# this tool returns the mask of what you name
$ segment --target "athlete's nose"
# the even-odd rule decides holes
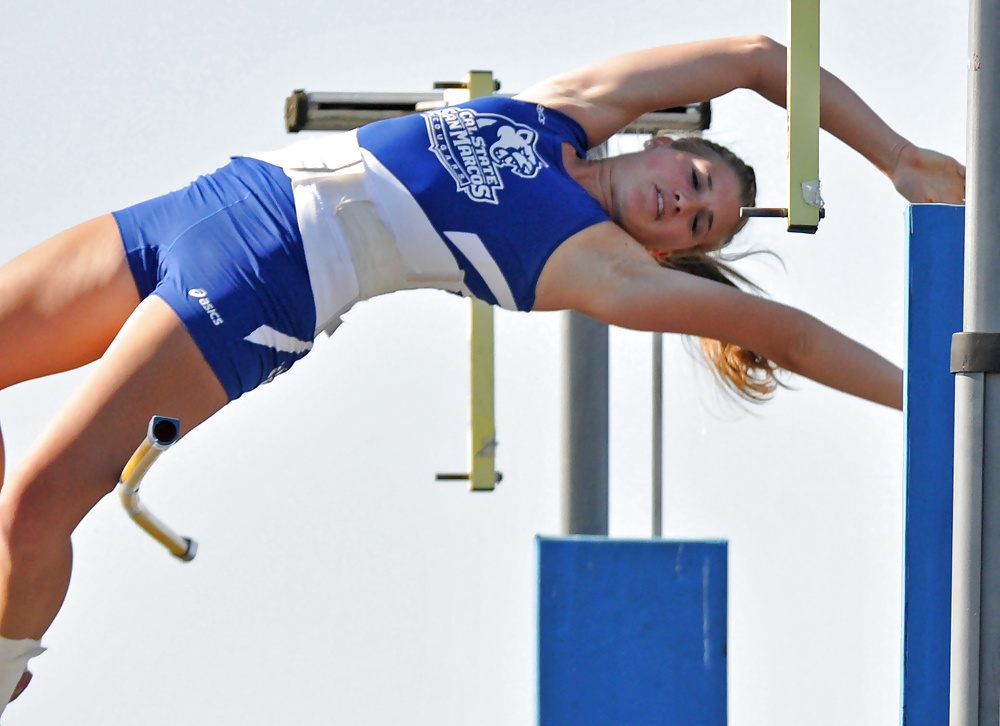
[[[696,200],[693,200],[681,191],[677,191],[674,195],[675,214],[682,214],[692,209],[696,206]]]

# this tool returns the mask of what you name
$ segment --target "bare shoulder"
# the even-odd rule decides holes
[[[590,147],[600,144],[605,139],[597,137],[599,133],[595,117],[599,115],[600,111],[581,89],[567,77],[556,77],[536,84],[516,95],[515,99],[540,105],[560,112],[568,116],[581,125],[587,135]]]

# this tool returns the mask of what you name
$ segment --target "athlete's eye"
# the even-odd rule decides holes
[[[700,182],[696,171],[693,167],[691,171],[691,176],[692,184],[695,190],[699,190],[700,186]]]
[[[698,231],[698,225],[700,217],[700,214],[696,214],[692,221],[691,227],[692,235],[697,235]]]

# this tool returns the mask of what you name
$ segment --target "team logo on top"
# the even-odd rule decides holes
[[[537,132],[528,127],[499,114],[479,113],[469,108],[447,107],[424,114],[432,150],[454,179],[459,192],[463,192],[473,201],[498,204],[497,192],[504,187],[502,169],[526,179],[534,178],[546,164],[536,153]]]

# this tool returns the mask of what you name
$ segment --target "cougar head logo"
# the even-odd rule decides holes
[[[497,132],[498,140],[490,147],[490,156],[499,166],[511,168],[516,175],[530,178],[536,174],[540,166],[540,162],[535,152],[534,145],[537,134],[529,128],[521,127],[516,129],[510,126],[502,126]]]

